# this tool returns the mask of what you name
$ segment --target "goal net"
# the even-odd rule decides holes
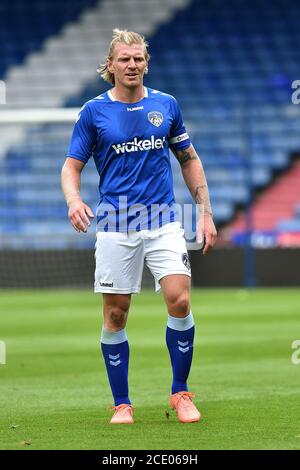
[[[93,251],[95,239],[95,227],[91,227],[86,234],[77,234],[69,223],[66,206],[61,189],[60,180],[61,168],[64,162],[73,126],[79,110],[75,108],[62,109],[1,110],[0,115],[0,287],[57,287],[91,285],[93,278]],[[84,169],[82,177],[82,197],[94,210],[97,203],[98,176],[91,161]]]

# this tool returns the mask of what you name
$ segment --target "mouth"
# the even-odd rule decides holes
[[[136,73],[128,73],[125,75],[131,78],[134,78],[138,76],[138,74]]]

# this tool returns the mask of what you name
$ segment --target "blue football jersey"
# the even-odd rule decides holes
[[[116,101],[110,90],[89,101],[82,107],[75,124],[67,156],[77,159],[85,163],[93,156],[100,178],[99,183],[100,202],[97,211],[98,230],[122,231],[152,229],[175,220],[175,216],[171,209],[175,202],[173,188],[173,181],[169,151],[169,147],[175,149],[185,149],[191,144],[184,125],[181,112],[177,102],[173,96],[145,87],[145,97],[136,103],[125,103]]]

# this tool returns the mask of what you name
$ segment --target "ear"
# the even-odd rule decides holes
[[[106,63],[108,71],[111,73],[112,73],[114,72],[112,62],[109,60],[107,60],[107,63]]]

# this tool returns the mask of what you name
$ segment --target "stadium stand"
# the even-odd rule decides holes
[[[96,4],[98,0],[66,0],[62,2],[59,0],[53,0],[49,2],[46,0],[28,0],[25,2],[21,0],[1,0],[0,7],[0,38],[1,44],[0,67],[0,77],[4,77],[11,67],[23,62],[30,52],[39,50],[48,36],[59,34],[61,30],[67,22],[76,20],[82,11],[87,8]]]
[[[221,226],[231,221],[237,210],[248,206],[256,192],[272,183],[274,174],[288,170],[291,160],[291,153],[300,149],[300,115],[296,106],[291,104],[291,82],[298,77],[300,41],[298,22],[300,6],[296,1],[273,0],[271,9],[267,0],[255,0],[246,5],[242,0],[226,1],[226,8],[221,8],[222,2],[217,0],[203,2],[182,0],[154,1],[101,1],[85,0],[58,2],[35,1],[10,3],[6,0],[1,5],[2,18],[9,18],[0,26],[2,42],[6,44],[5,52],[0,60],[0,77],[7,82],[8,107],[61,106],[77,107],[108,88],[96,76],[95,70],[106,49],[113,26],[137,28],[149,38],[152,61],[146,85],[174,94],[181,105],[193,142],[201,157],[207,174],[216,224]],[[0,153],[0,230],[2,246],[13,248],[58,248],[93,247],[93,237],[85,238],[71,232],[60,188],[59,175],[71,132],[71,124],[25,125],[21,133],[13,126],[9,132],[5,129],[5,143]],[[97,180],[92,161],[88,163],[84,173],[83,197],[94,209],[97,201]],[[191,198],[183,184],[177,163],[173,158],[173,166],[176,198],[180,203],[190,202]],[[283,230],[287,223],[272,219],[268,228]],[[291,202],[286,200],[288,217],[292,217],[292,210],[300,198]],[[299,229],[299,219],[295,219],[293,227]],[[20,27],[15,18],[25,18]]]
[[[165,0],[161,2],[157,0],[112,0],[97,0],[99,1],[80,2],[81,12],[76,21],[72,21],[72,14],[66,21],[59,34],[51,35],[44,41],[43,47],[30,53],[22,66],[14,66],[10,68],[5,78],[7,86],[7,105],[14,107],[35,107],[42,106],[51,107],[64,106],[66,100],[71,97],[80,95],[82,88],[91,80],[97,76],[96,71],[100,61],[104,59],[111,37],[112,29],[121,25],[133,30],[138,24],[141,32],[150,34],[161,22],[169,20],[175,10],[188,4],[190,0]],[[56,5],[57,16],[60,16],[61,7]],[[67,2],[67,13],[71,8],[70,3]],[[47,12],[44,12],[44,21],[47,21]],[[52,10],[49,6],[50,20]]]
[[[289,170],[282,175],[269,187],[260,194],[252,205],[252,222],[254,231],[270,235],[281,237],[281,233],[291,233],[300,232],[300,219],[299,215],[300,187],[299,183],[300,179],[300,164],[297,160]],[[246,232],[247,228],[246,218],[244,214],[240,214],[237,218],[224,229],[228,239],[228,232],[231,232],[231,238],[238,244],[242,239],[242,234]]]

